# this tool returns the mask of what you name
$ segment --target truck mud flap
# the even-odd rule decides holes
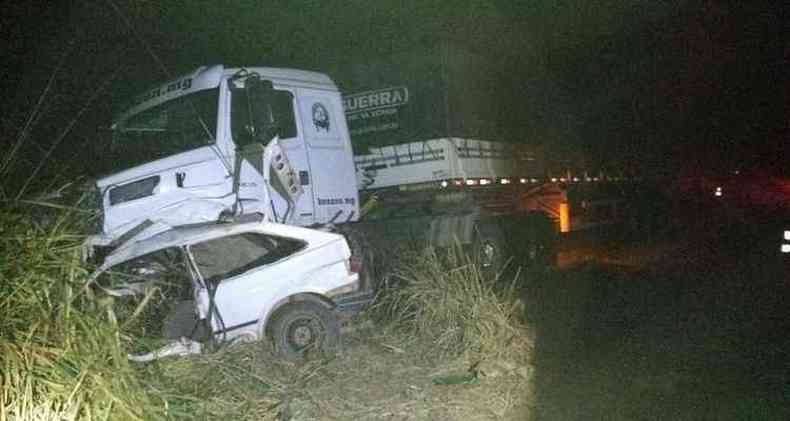
[[[334,298],[335,310],[339,312],[344,316],[352,316],[359,313],[371,303],[375,299],[375,294],[373,290],[364,290],[362,291],[354,292],[340,295]]]

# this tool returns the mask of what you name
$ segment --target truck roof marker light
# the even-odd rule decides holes
[[[790,241],[790,230],[784,230],[783,235],[784,240],[786,241]]]

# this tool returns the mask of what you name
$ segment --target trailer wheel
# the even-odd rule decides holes
[[[503,233],[499,226],[491,222],[484,222],[476,224],[473,246],[473,251],[475,260],[484,276],[493,279],[501,272],[505,264],[507,256],[505,243]]]
[[[340,334],[339,323],[336,316],[328,309],[320,304],[309,301],[303,301],[286,305],[277,311],[272,321],[271,336],[275,351],[282,357],[289,360],[300,360],[313,353],[320,352],[332,353],[338,348]]]
[[[542,214],[534,214],[521,221],[520,225],[527,229],[518,233],[518,238],[521,243],[518,251],[519,260],[529,267],[543,269],[553,267],[556,259],[555,242],[556,244],[556,232],[552,221],[546,216]]]

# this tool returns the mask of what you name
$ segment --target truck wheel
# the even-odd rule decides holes
[[[523,262],[527,267],[532,268],[546,269],[552,267],[556,258],[552,246],[548,240],[535,238],[526,239],[522,258]]]
[[[518,244],[513,245],[518,251],[519,263],[531,268],[547,269],[553,266],[556,258],[555,255],[556,232],[552,221],[542,214],[534,214],[520,221],[520,226],[525,229],[522,231],[517,231]]]
[[[475,228],[475,235],[473,245],[473,256],[479,266],[482,273],[487,277],[493,279],[501,272],[505,264],[507,255],[505,243],[503,234],[499,226],[493,223],[478,223]]]
[[[308,354],[318,352],[333,352],[338,347],[340,334],[339,323],[336,316],[328,309],[320,304],[309,301],[296,302],[298,303],[289,304],[278,310],[272,321],[271,338],[276,352],[282,357],[289,360],[297,360],[305,358]]]

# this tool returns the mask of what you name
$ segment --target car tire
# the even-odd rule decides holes
[[[300,360],[316,353],[332,353],[338,349],[340,338],[340,331],[339,322],[336,316],[332,311],[321,304],[310,301],[303,301],[286,305],[277,311],[271,323],[270,336],[276,353],[285,359],[292,360]]]

